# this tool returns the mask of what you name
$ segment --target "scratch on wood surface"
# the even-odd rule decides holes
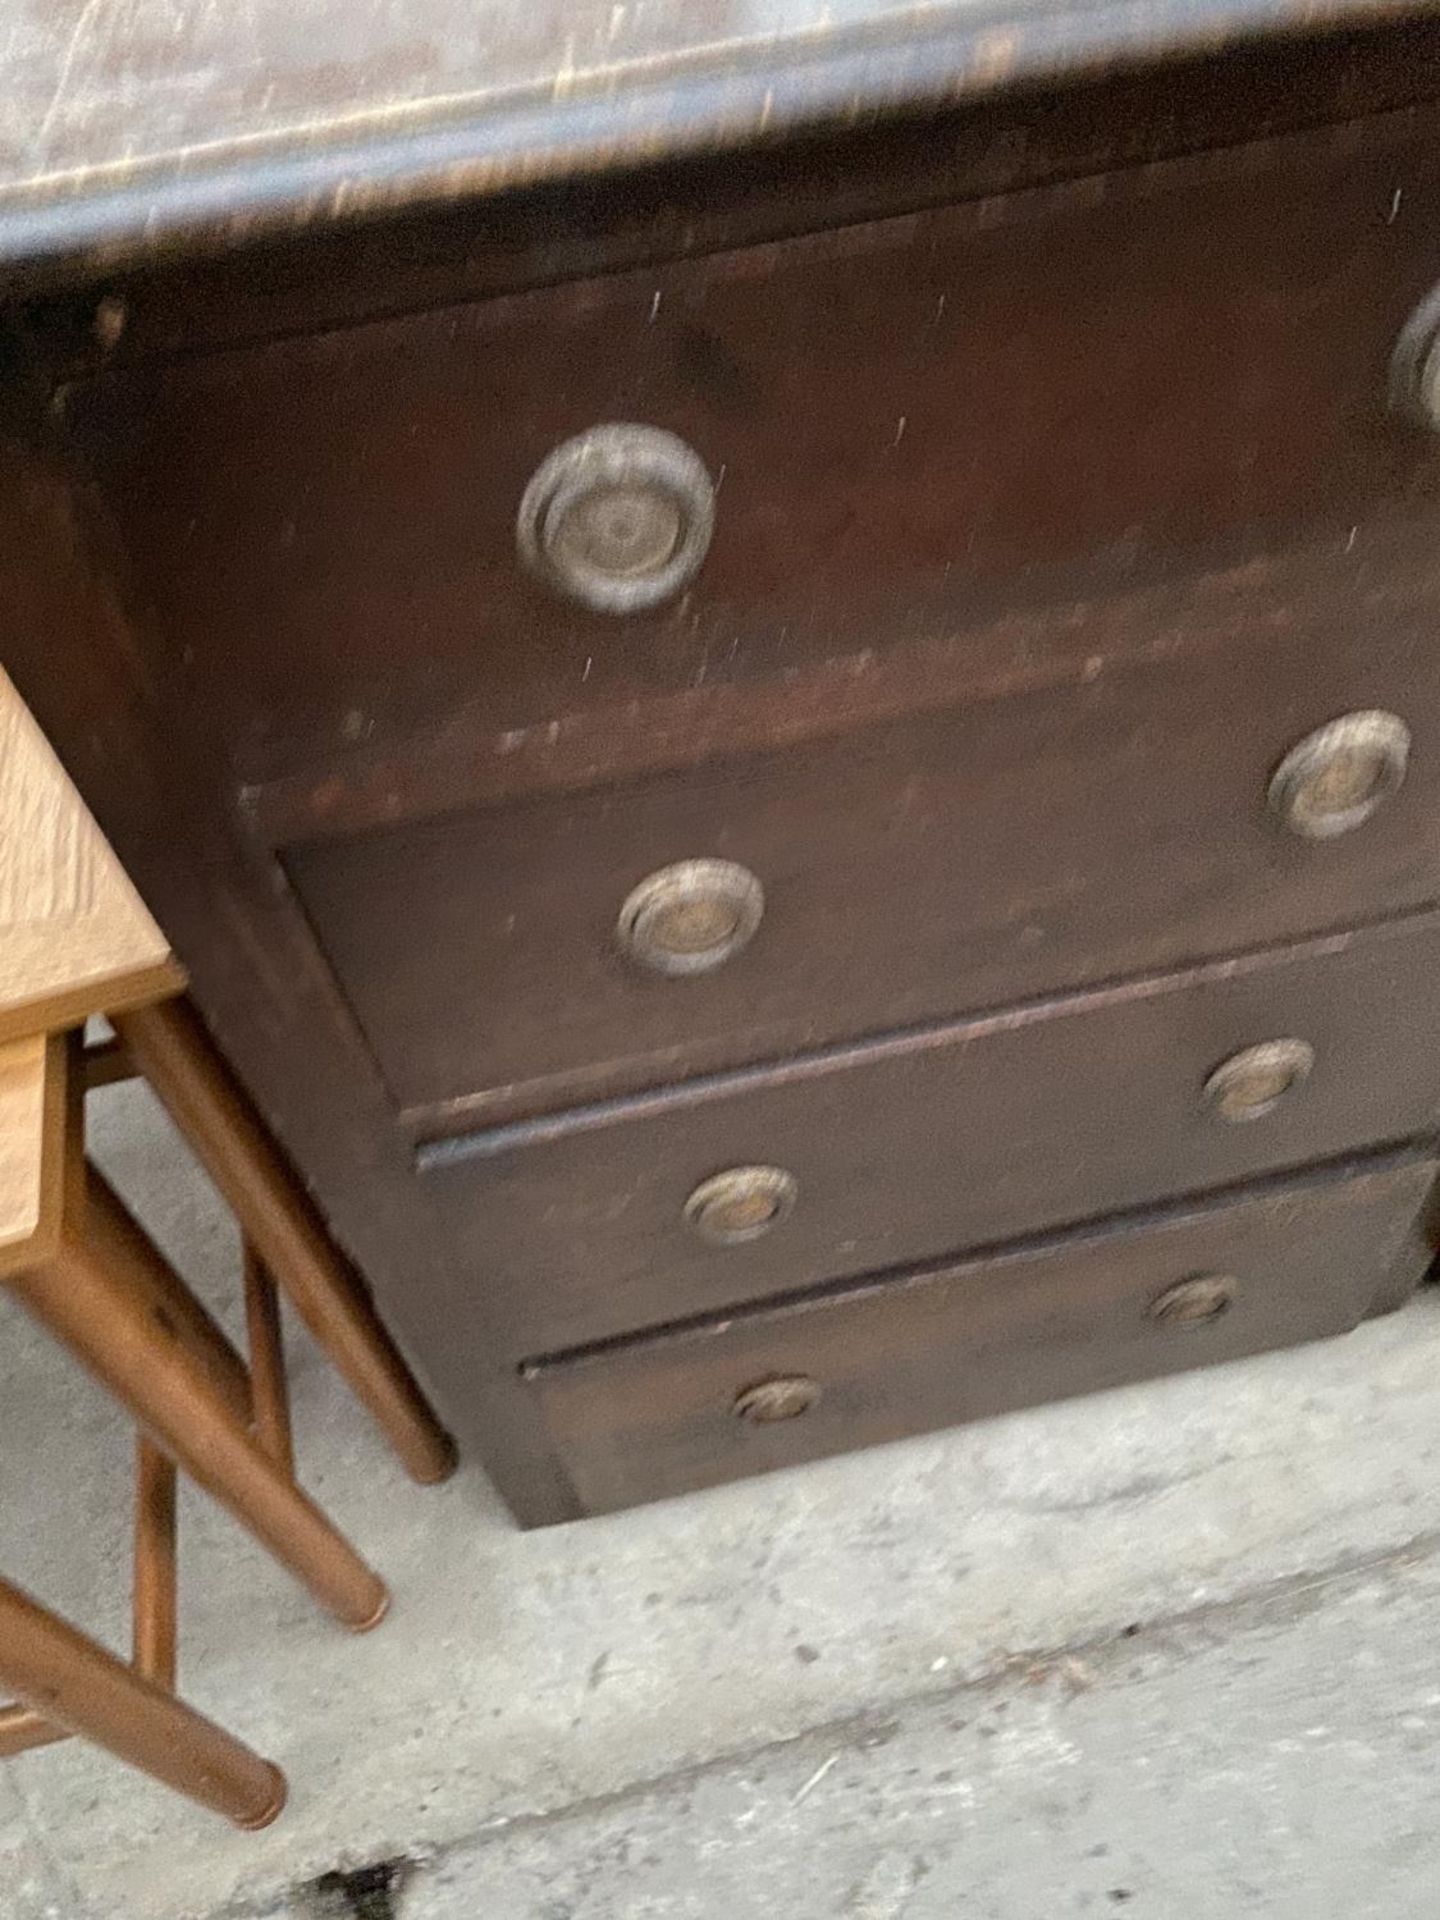
[[[1031,72],[1085,71],[1127,49],[1151,57],[1195,51],[1250,25],[1267,32],[1394,11],[1390,0],[1199,0],[1187,11],[1149,0],[1116,9],[1064,0],[1055,26],[1035,24],[1033,0],[1003,0],[998,20],[968,0],[711,0],[571,0],[548,8],[524,1],[364,0],[10,0],[9,12],[33,16],[35,29],[18,39],[0,26],[0,249],[7,259],[86,258],[97,265],[147,253],[181,233],[231,240],[404,206],[484,196],[526,183],[739,143],[780,129],[987,94]],[[1102,33],[1078,26],[1097,12],[1112,22]]]
[[[65,103],[74,66],[92,25],[108,4],[108,0],[85,0],[85,4],[75,23],[64,50],[52,95],[37,130],[34,145],[37,157],[41,155],[55,123]]]

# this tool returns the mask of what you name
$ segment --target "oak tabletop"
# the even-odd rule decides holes
[[[6,674],[0,669],[0,1041],[62,1030],[97,1014],[123,1011],[167,997],[184,987],[184,975],[162,935]]]

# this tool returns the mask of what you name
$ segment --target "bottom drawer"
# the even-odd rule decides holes
[[[1423,1275],[1432,1252],[1427,1203],[1437,1163],[1416,1154],[1398,1154],[1115,1222],[711,1320],[621,1344],[528,1364],[524,1371],[541,1403],[548,1434],[587,1512],[605,1511],[909,1434],[1346,1331],[1368,1315],[1398,1305]]]

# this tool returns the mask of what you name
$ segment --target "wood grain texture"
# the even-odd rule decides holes
[[[0,1039],[75,1026],[89,1016],[127,1008],[183,990],[184,976],[167,943],[8,677],[0,670]]]
[[[260,0],[179,8],[160,0],[116,8],[98,0],[6,0],[0,16],[0,256],[10,262],[119,260],[187,240],[193,246],[407,205],[448,202],[555,175],[591,172],[674,152],[736,144],[836,116],[853,121],[904,106],[985,94],[1040,76],[1069,75],[1305,26],[1312,31],[1425,10],[1385,0],[1075,0],[1056,10],[1019,0],[998,7],[969,0],[669,0],[618,8],[608,0],[489,0],[468,8],[447,0]]]
[[[878,1284],[712,1322],[529,1371],[547,1426],[590,1511],[610,1510],[932,1428],[1338,1333],[1407,1296],[1434,1253],[1434,1231],[1425,1211],[1436,1171],[1432,1160],[1389,1161],[1165,1213],[894,1277]],[[1213,1324],[1176,1327],[1150,1317],[1149,1307],[1175,1283],[1210,1272],[1234,1277],[1234,1304]],[[738,1393],[777,1374],[806,1376],[821,1390],[817,1403],[800,1418],[753,1427],[732,1412]]]
[[[0,1045],[0,1278],[31,1260],[44,1257],[58,1243],[65,1199],[67,1097],[65,1043],[59,1036],[37,1035]]]
[[[1105,71],[1046,95],[1041,113],[1032,94],[1004,92],[963,104],[818,126],[796,139],[668,159],[658,152],[622,172],[548,180],[500,194],[479,209],[465,201],[354,224],[338,221],[212,253],[187,249],[105,275],[105,324],[98,327],[94,287],[43,299],[49,333],[64,318],[72,372],[329,327],[717,251],[1023,188],[1413,106],[1440,96],[1440,12],[1385,25],[1376,20],[1322,37],[1267,39],[1166,63],[1163,89],[1145,66]]]

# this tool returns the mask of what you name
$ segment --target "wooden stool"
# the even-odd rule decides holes
[[[454,1449],[374,1310],[354,1269],[335,1244],[256,1113],[183,997],[186,976],[8,679],[0,671],[0,1040],[62,1031],[99,1014],[110,1019],[127,1057],[149,1082],[235,1215],[244,1236],[386,1436],[413,1479],[426,1484],[443,1480],[455,1467]],[[116,1048],[103,1050],[95,1064],[96,1084],[129,1069]]]
[[[345,1624],[359,1631],[378,1623],[389,1603],[382,1583],[295,1483],[274,1277],[419,1482],[439,1481],[454,1468],[454,1448],[271,1137],[183,997],[184,974],[4,674],[0,674],[0,1280],[134,1415],[141,1432],[136,1525],[134,1661],[130,1669],[12,1587],[0,1583],[0,1677],[26,1704],[0,1712],[0,1754],[78,1731],[247,1826],[273,1818],[284,1798],[278,1772],[175,1699],[174,1463],[222,1503]],[[250,1370],[84,1155],[84,1086],[143,1072],[234,1212],[243,1234]],[[80,1028],[95,1013],[110,1017],[117,1040],[86,1054]]]
[[[81,1357],[98,1356],[96,1369],[123,1400],[148,1414],[157,1440],[142,1436],[138,1446],[131,1668],[5,1580],[0,1580],[0,1676],[23,1703],[0,1710],[0,1756],[79,1733],[246,1828],[268,1824],[285,1804],[285,1781],[278,1769],[176,1698],[176,1469],[165,1445],[353,1626],[373,1624],[385,1611],[384,1587],[294,1484],[288,1464],[288,1419],[275,1431],[273,1408],[285,1406],[281,1353],[274,1311],[260,1313],[252,1346],[253,1406],[270,1408],[271,1431],[250,1434],[252,1387],[234,1350],[84,1158],[79,1084],[66,1070],[75,1043],[47,1036],[0,1046],[0,1274],[48,1323],[67,1294],[57,1331],[79,1323]],[[246,1287],[264,1287],[258,1268],[251,1267]]]

